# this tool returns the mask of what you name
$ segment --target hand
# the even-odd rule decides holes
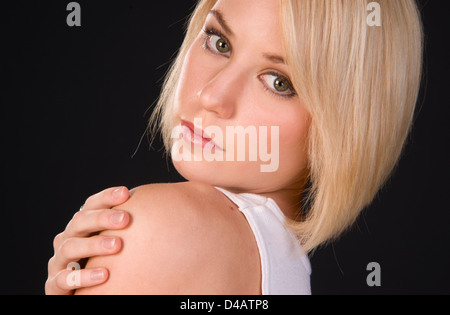
[[[125,228],[131,220],[127,212],[110,209],[128,200],[130,196],[129,190],[125,187],[107,189],[88,198],[82,209],[76,213],[63,232],[57,235],[54,240],[54,255],[48,262],[48,278],[45,285],[46,294],[53,295],[71,295],[77,288],[94,286],[105,282],[109,275],[107,268],[85,269],[74,271],[69,267],[75,266],[80,268],[79,261],[90,257],[116,254],[120,249],[122,244],[120,238],[116,237],[96,235],[102,230],[117,230]]]

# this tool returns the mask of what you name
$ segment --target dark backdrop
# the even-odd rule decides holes
[[[1,98],[2,158],[1,249],[1,294],[43,294],[47,271],[47,261],[53,254],[52,238],[63,229],[86,197],[105,188],[118,185],[133,187],[147,183],[183,181],[163,156],[161,142],[156,141],[151,151],[146,138],[139,144],[151,111],[147,111],[158,96],[168,64],[182,42],[184,19],[194,4],[193,0],[137,1],[80,1],[82,27],[68,27],[66,23],[66,6],[70,1],[51,0],[15,1],[0,4],[1,35]],[[421,1],[427,36],[425,86],[412,135],[398,169],[371,206],[365,210],[355,226],[337,242],[317,251],[312,258],[312,288],[314,294],[448,294],[450,279],[450,219],[448,197],[450,172],[448,148],[450,141],[448,86],[449,82],[448,17],[450,13],[448,1]],[[371,262],[378,262],[381,268],[381,287],[368,287],[366,266]]]

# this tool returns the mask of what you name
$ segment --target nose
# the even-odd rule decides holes
[[[198,94],[199,96],[201,106],[207,111],[214,112],[221,118],[228,119],[232,117],[237,109],[238,100],[246,84],[246,80],[245,75],[242,69],[238,69],[230,63],[218,72],[212,75],[211,78]]]

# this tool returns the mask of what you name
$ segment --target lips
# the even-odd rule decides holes
[[[186,141],[191,143],[195,146],[201,147],[203,148],[208,145],[209,146],[220,150],[225,151],[215,143],[210,136],[206,134],[204,130],[195,126],[192,122],[181,120],[181,126],[185,128],[183,128],[183,135]]]
[[[194,124],[190,122],[182,120],[181,125],[184,126],[188,127],[190,130],[194,135],[194,136],[201,137],[209,142],[210,141],[212,140],[202,129],[198,128],[196,128]]]

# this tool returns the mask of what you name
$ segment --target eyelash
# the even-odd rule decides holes
[[[211,53],[218,55],[227,56],[223,54],[212,49],[209,44],[208,42],[211,38],[213,36],[217,36],[223,39],[228,43],[229,43],[229,40],[218,30],[214,28],[210,27],[204,29],[203,48],[207,50]]]
[[[296,96],[296,92],[293,90],[291,81],[285,76],[279,73],[275,72],[269,72],[258,76],[258,78],[261,82],[263,85],[264,90],[268,92],[277,97],[280,97],[284,99],[288,99],[292,98]],[[268,87],[266,82],[265,81],[262,77],[266,75],[271,75],[286,81],[289,87],[290,92],[289,94],[285,94],[281,92],[275,92],[270,88]]]
[[[272,72],[267,72],[258,76],[258,78],[261,82],[265,91],[269,92],[272,95],[284,99],[289,99],[294,97],[297,95],[295,91],[292,87],[292,84],[289,78],[275,71],[270,71]],[[228,55],[218,52],[210,47],[209,41],[212,36],[217,36],[223,39],[231,46],[229,41],[226,36],[223,35],[220,31],[212,27],[208,27],[203,30],[204,34],[202,47],[209,52],[213,54],[228,57]],[[284,80],[288,83],[291,93],[289,94],[275,93],[272,89],[268,87],[266,82],[261,77],[267,75],[272,75]]]

